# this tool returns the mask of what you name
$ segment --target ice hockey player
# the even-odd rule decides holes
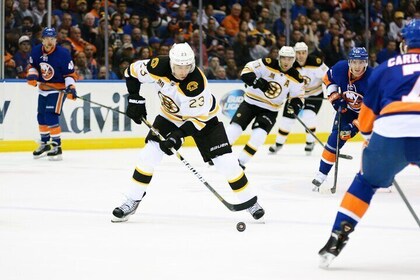
[[[319,170],[312,182],[313,186],[313,191],[319,191],[323,193],[331,193],[329,187],[324,187],[320,190],[321,184],[326,180],[327,176],[334,164],[336,159],[337,137],[339,133],[338,149],[341,149],[346,142],[358,133],[358,128],[353,122],[357,119],[363,100],[363,96],[367,93],[368,79],[373,69],[368,64],[368,54],[365,48],[361,47],[357,47],[350,50],[348,61],[342,60],[333,66],[325,75],[323,81],[326,87],[328,99],[336,111],[333,127],[323,151],[319,166]],[[340,131],[338,133],[338,124],[339,114],[341,114]]]
[[[32,50],[29,60],[29,66],[27,77],[27,83],[34,87],[38,86],[38,96],[37,119],[41,136],[41,141],[39,147],[32,153],[35,159],[45,156],[50,160],[62,160],[61,135],[61,128],[59,122],[59,117],[62,111],[63,104],[66,98],[75,100],[77,96],[76,94],[75,83],[77,76],[74,71],[74,65],[69,50],[56,45],[56,32],[54,28],[45,28],[42,32],[42,44],[35,46]]]
[[[361,170],[356,176],[344,196],[333,226],[331,235],[327,243],[319,252],[322,267],[328,267],[333,259],[338,256],[348,241],[350,233],[354,231],[357,224],[363,217],[369,206],[372,198],[378,188],[386,188],[392,185],[395,175],[411,163],[420,166],[420,93],[419,89],[420,81],[420,20],[416,19],[409,22],[402,30],[403,43],[406,47],[407,53],[389,59],[376,68],[369,79],[368,93],[364,98],[358,119],[361,132],[367,142],[367,147],[363,150]]]
[[[290,97],[287,109],[291,114],[298,114],[301,109],[303,104],[304,87],[304,81],[302,77],[296,69],[292,67],[296,57],[293,47],[284,46],[279,50],[278,59],[264,58],[247,63],[241,73],[241,78],[247,86],[244,101],[240,104],[227,129],[227,134],[231,146],[253,120],[251,136],[238,158],[241,165],[244,169],[246,164],[254,155],[260,146],[264,144],[267,136],[275,124],[278,113],[284,102]]]
[[[219,107],[215,97],[211,93],[207,87],[208,82],[204,74],[195,64],[195,56],[193,51],[187,43],[173,44],[168,56],[159,56],[149,60],[142,60],[132,63],[125,72],[126,84],[129,93],[126,114],[138,124],[142,123],[142,118],[146,118],[146,99],[139,94],[142,83],[153,83],[161,102],[160,113],[155,119],[153,125],[167,140],[162,141],[150,131],[146,138],[146,144],[140,153],[140,159],[134,171],[133,180],[126,194],[127,199],[118,207],[113,210],[112,222],[122,222],[127,221],[130,215],[134,214],[140,202],[145,195],[147,187],[151,181],[155,167],[159,164],[165,154],[172,155],[171,149],[179,150],[186,136],[193,136],[204,162],[212,160],[217,171],[225,176],[231,188],[238,196],[240,202],[245,202],[253,197],[247,178],[231,150],[223,123],[219,121],[216,115]],[[260,219],[264,214],[264,209],[257,203],[248,209],[254,219]]]
[[[316,129],[316,117],[321,107],[323,100],[322,80],[328,69],[328,68],[319,57],[312,55],[308,55],[308,46],[303,42],[299,42],[295,44],[294,49],[296,53],[296,61],[294,64],[294,68],[296,68],[303,77],[305,84],[305,96],[304,105],[301,114],[302,120],[311,131],[315,133]],[[294,114],[289,114],[287,108],[289,100],[287,101],[281,118],[279,122],[279,128],[275,144],[269,148],[269,152],[273,154],[277,153],[281,149],[287,138],[295,122],[295,118]],[[310,133],[306,133],[306,145],[304,149],[307,154],[310,155],[315,145],[315,139]]]

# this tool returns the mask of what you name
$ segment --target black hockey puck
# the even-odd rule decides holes
[[[239,222],[236,227],[239,232],[243,232],[246,228],[246,227],[245,223],[241,222]]]

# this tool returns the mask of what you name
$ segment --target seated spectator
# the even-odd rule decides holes
[[[85,0],[77,0],[76,5],[76,10],[73,14],[72,12],[72,26],[79,25],[83,22],[85,16],[88,12],[87,5],[87,1]]]
[[[397,42],[401,42],[401,32],[402,28],[406,25],[407,21],[405,20],[404,19],[404,13],[400,11],[396,11],[394,15],[394,21],[390,23],[389,28],[388,37],[392,40],[396,41]]]
[[[106,79],[106,66],[101,66],[98,73],[98,77],[97,78],[102,80],[105,79]],[[119,79],[117,75],[111,70],[109,70],[108,73],[108,79],[111,80],[117,80]]]
[[[47,14],[46,4],[46,0],[37,0],[35,1],[35,5],[32,9],[32,15],[36,23],[36,24],[41,25],[44,15]]]
[[[19,50],[14,54],[13,59],[15,62],[16,71],[18,78],[22,79],[26,79],[27,67],[29,63],[29,58],[31,50],[31,44],[30,39],[29,37],[24,35],[20,37],[18,42],[19,48]]]
[[[383,48],[377,55],[377,62],[380,64],[390,58],[394,57],[399,54],[399,51],[397,51],[397,45],[396,41],[392,40],[389,40],[386,46],[386,48]]]
[[[15,79],[17,77],[16,64],[13,58],[12,54],[6,51],[4,57],[4,64],[5,68],[4,75],[7,80],[7,78],[11,78]]]
[[[91,71],[93,78],[94,79],[96,79],[98,74],[98,64],[94,56],[95,56],[95,51],[93,46],[91,45],[86,45],[84,48],[84,52],[86,56],[87,64],[88,69]]]
[[[123,30],[124,34],[131,34],[134,28],[139,28],[140,26],[140,16],[137,14],[132,14],[127,24],[123,26]]]
[[[262,46],[257,44],[257,38],[254,36],[248,36],[247,39],[247,41],[251,58],[253,59],[251,60],[255,60],[266,57],[268,55],[269,51],[265,48]]]
[[[235,80],[239,79],[240,75],[239,74],[239,70],[234,59],[232,58],[230,58],[226,60],[226,73],[227,79],[231,80]]]
[[[73,50],[76,52],[83,52],[84,48],[86,45],[90,45],[93,46],[95,52],[96,50],[96,46],[84,40],[81,36],[81,32],[80,28],[76,27],[72,27],[70,30],[70,36],[68,39],[72,45]]]
[[[161,44],[159,49],[158,51],[158,55],[169,55],[169,51],[170,49],[168,45]]]
[[[220,61],[218,57],[209,57],[208,67],[206,68],[204,72],[207,79],[212,80],[216,79],[216,71],[220,66]]]
[[[74,59],[75,67],[75,71],[77,75],[79,80],[89,80],[93,78],[92,72],[90,70],[87,65],[87,61],[86,54],[82,51],[77,53],[76,54]]]
[[[223,25],[226,29],[226,34],[227,34],[232,37],[236,36],[239,31],[240,21],[240,16],[242,8],[242,7],[239,3],[235,3],[237,4],[232,5],[231,14],[225,17],[225,18],[222,22],[222,27]]]
[[[327,66],[331,68],[334,65],[339,61],[345,59],[345,55],[342,52],[339,42],[339,36],[335,35],[331,37],[331,41],[329,45],[330,46],[328,46],[322,50],[325,55],[325,59],[324,62]]]
[[[216,70],[216,80],[227,80],[226,71],[224,67],[223,66],[219,66]]]
[[[92,44],[94,44],[96,40],[96,37],[98,33],[98,29],[95,25],[95,19],[93,15],[89,13],[87,13],[84,17],[83,23],[79,24],[81,31],[81,35],[84,40]]]

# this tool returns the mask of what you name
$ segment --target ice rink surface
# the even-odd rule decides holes
[[[349,143],[342,152],[353,155],[354,160],[340,160],[337,195],[322,195],[312,192],[311,181],[318,168],[321,148],[317,145],[312,156],[305,156],[302,144],[286,145],[276,156],[268,155],[268,146],[263,146],[248,164],[246,172],[252,187],[259,197],[259,202],[266,209],[265,222],[255,222],[248,212],[231,212],[221,204],[213,194],[175,157],[165,157],[155,172],[147,194],[136,213],[127,223],[113,224],[110,220],[113,208],[120,205],[125,187],[130,181],[139,150],[64,151],[64,161],[51,163],[46,159],[33,160],[31,153],[0,153],[0,280],[111,280],[139,279],[145,280],[194,279],[224,280],[331,279],[420,279],[420,230],[396,190],[376,194],[369,210],[352,235],[346,248],[327,270],[318,269],[318,251],[327,241],[339,203],[360,164],[360,143]],[[180,152],[227,201],[234,203],[236,199],[223,177],[204,164],[195,148],[182,148]],[[420,171],[412,166],[407,168],[396,178],[416,212],[420,215]],[[241,220],[248,226],[243,233],[236,231],[236,225]],[[329,185],[333,182],[334,168],[329,177]],[[235,146],[235,154],[241,150]]]

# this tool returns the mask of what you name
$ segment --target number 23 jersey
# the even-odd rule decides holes
[[[161,111],[160,115],[179,126],[186,121],[191,121],[198,130],[201,130],[211,118],[215,117],[219,108],[216,99],[207,88],[208,81],[200,69],[196,67],[185,79],[181,81],[175,78],[172,73],[168,56],[159,56],[149,60],[140,60],[131,64],[127,70],[130,71],[130,75],[137,78],[142,83],[153,83],[158,93],[161,105]]]

